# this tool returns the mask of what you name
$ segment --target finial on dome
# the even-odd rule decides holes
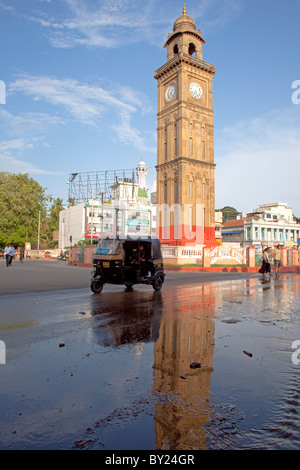
[[[182,11],[183,15],[186,15],[186,8],[184,3],[183,12]]]

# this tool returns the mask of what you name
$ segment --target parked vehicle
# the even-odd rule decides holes
[[[67,250],[63,251],[61,251],[57,258],[59,260],[65,261],[68,260],[69,256],[69,251]]]
[[[105,283],[124,285],[129,288],[136,284],[145,284],[152,285],[153,289],[157,291],[161,289],[165,278],[160,240],[157,238],[146,237],[130,238],[107,238],[99,240],[93,259],[93,269],[91,281],[91,290],[95,293],[101,293]]]

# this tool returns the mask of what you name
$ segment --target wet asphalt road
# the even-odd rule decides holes
[[[292,362],[292,353],[297,361],[297,351],[291,348],[292,342],[300,339],[299,317],[300,309],[299,275],[289,274],[263,281],[258,274],[169,272],[161,292],[154,292],[151,286],[137,286],[130,292],[119,286],[105,286],[101,295],[93,295],[89,288],[90,268],[70,267],[62,261],[40,261],[15,262],[13,268],[6,268],[4,262],[0,261],[0,339],[6,347],[5,364],[0,364],[0,410],[1,414],[0,449],[185,449],[299,449],[300,427],[300,406],[299,365]],[[191,368],[192,363],[200,367]]]

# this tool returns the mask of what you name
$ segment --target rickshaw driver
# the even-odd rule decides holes
[[[153,264],[149,262],[143,245],[139,245],[138,250],[134,249],[132,253],[131,260],[131,264],[132,266],[137,268],[139,265],[140,269],[142,278],[143,277],[147,277],[148,273],[150,270],[153,277],[154,273],[154,269]]]
[[[138,262],[142,264],[140,264],[141,271],[141,275],[142,277],[146,277],[148,276],[148,272],[150,271],[152,276],[154,275],[154,268],[153,263],[150,262],[143,245],[141,245],[139,246],[138,255]]]

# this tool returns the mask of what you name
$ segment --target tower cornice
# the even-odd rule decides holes
[[[166,167],[171,166],[169,165],[174,166],[174,164],[185,163],[189,163],[198,166],[206,166],[211,168],[215,168],[217,164],[201,160],[197,160],[193,158],[189,158],[187,157],[181,156],[168,161],[166,161],[160,164],[156,165],[155,169],[163,169]]]
[[[170,60],[165,64],[155,71],[154,79],[158,79],[162,76],[167,73],[174,68],[175,68],[184,63],[205,71],[213,75],[216,73],[215,66],[196,58],[184,53],[182,53],[177,55]]]

